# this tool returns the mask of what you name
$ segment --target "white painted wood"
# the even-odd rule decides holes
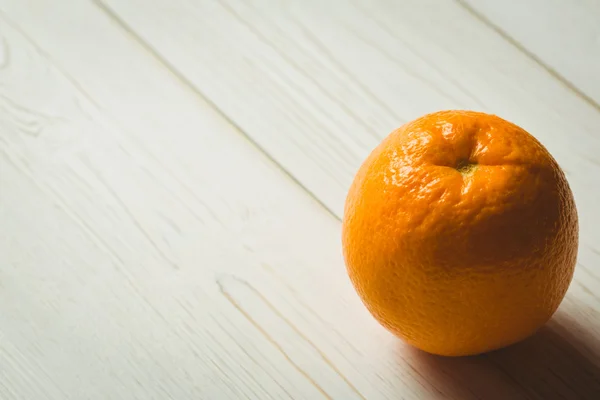
[[[452,38],[473,46],[480,40],[513,55],[497,38],[456,8],[440,8],[468,28],[452,29],[437,21],[419,29],[429,9],[409,2],[413,19],[400,26],[412,32],[417,50],[393,53],[404,33],[393,22],[398,10],[383,3],[363,11],[331,3],[320,13],[298,1],[291,8],[323,43],[300,39],[284,7],[242,16],[253,29],[266,29],[260,17],[265,14],[282,25],[270,40],[281,41],[279,61],[264,61],[279,54],[250,36],[223,13],[198,16],[198,6],[214,7],[208,2],[178,3],[119,2],[120,16],[136,22],[135,30],[153,36],[149,46],[165,54],[154,35],[178,50],[167,56],[170,64],[185,73],[182,81],[102,8],[75,0],[59,2],[1,0],[0,5],[0,222],[0,398],[5,399],[380,399],[444,399],[595,398],[600,380],[600,338],[598,256],[592,249],[598,186],[593,164],[597,143],[588,133],[597,116],[559,85],[516,56],[517,68],[487,62],[462,72],[461,56],[473,64],[468,52],[452,47]],[[582,261],[569,294],[556,318],[536,337],[517,346],[485,356],[461,359],[434,358],[400,344],[369,318],[346,279],[339,249],[339,223],[210,106],[212,101],[336,213],[357,164],[383,134],[397,123],[438,104],[469,106],[480,98],[492,109],[504,109],[544,140],[570,173],[582,216]],[[444,67],[422,60],[412,73],[386,75],[405,57],[417,63],[421,48],[430,49]],[[364,53],[352,51],[355,36],[342,35],[341,25],[364,36],[362,51],[380,43],[392,60],[372,49],[373,62],[359,63]],[[554,107],[579,109],[575,119],[553,111]],[[509,79],[518,70],[523,74],[522,89]],[[303,53],[310,55],[299,68],[289,64]],[[208,102],[186,84],[186,78],[210,98]],[[209,46],[203,58],[196,58],[199,45]],[[185,49],[190,52],[189,64],[180,64]],[[565,100],[544,97],[547,93],[564,94]],[[326,66],[306,72],[322,59]],[[195,18],[198,32],[188,30]]]
[[[597,134],[600,114],[596,109],[457,3],[415,0],[398,2],[370,1],[289,2],[268,0],[249,2],[226,0],[215,2],[101,0],[100,7],[119,24],[147,43],[169,66],[206,95],[282,165],[336,213],[341,216],[342,198],[354,172],[371,147],[364,147],[362,152],[346,154],[349,162],[331,170],[325,165],[339,152],[325,138],[335,135],[337,143],[346,143],[350,137],[357,143],[369,143],[371,135],[341,113],[334,113],[328,102],[333,98],[344,103],[351,113],[368,125],[378,115],[372,127],[381,138],[387,133],[382,125],[392,126],[396,113],[398,121],[411,119],[424,113],[442,108],[473,108],[495,113],[520,124],[531,132],[547,146],[566,171],[575,194],[581,219],[581,246],[580,257],[582,273],[598,276],[600,214],[596,212],[600,197],[600,138]],[[290,124],[279,108],[283,103],[294,108],[304,101],[306,87],[312,87],[310,95],[315,105],[330,112],[338,126],[316,132],[304,126],[312,121],[316,125],[322,113],[304,110],[301,122]],[[290,161],[289,152],[303,155],[304,143],[311,146],[299,166]],[[329,173],[339,183],[325,186],[318,180]],[[321,175],[306,174],[316,166],[322,169]],[[257,121],[255,115],[269,115]],[[285,131],[277,127],[286,124]]]
[[[591,245],[600,225],[600,215],[594,211],[600,199],[600,182],[596,171],[600,171],[600,138],[597,134],[600,113],[551,76],[541,67],[456,3],[418,0],[401,2],[373,1],[356,2],[311,0],[300,2],[266,0],[250,2],[227,0],[208,2],[190,2],[182,0],[104,0],[101,7],[126,29],[132,30],[176,71],[208,97],[276,160],[335,213],[341,215],[345,192],[357,167],[378,140],[403,122],[433,110],[448,108],[471,108],[492,112],[514,121],[528,129],[546,145],[568,172],[584,216],[582,229],[584,241]]]
[[[504,1],[486,0],[463,0],[466,5],[474,10],[522,46],[525,50],[564,78],[592,100],[600,110],[600,3],[596,0],[508,0]]]
[[[63,15],[64,21],[53,20],[55,30],[43,39],[62,45],[64,54],[49,53],[25,31],[19,32],[21,20],[1,16],[4,50],[11,54],[0,75],[0,170],[2,238],[0,242],[0,398],[5,399],[204,399],[361,398],[353,385],[367,385],[348,358],[369,359],[346,344],[339,350],[333,345],[340,339],[329,323],[347,331],[336,318],[366,327],[361,334],[371,336],[369,347],[390,339],[361,309],[348,284],[340,258],[338,223],[199,98],[179,83],[89,5],[72,3],[67,16],[62,9],[40,15],[41,19]],[[61,35],[61,22],[80,21],[68,28],[80,33],[61,43],[55,40]],[[328,356],[316,348],[326,342],[332,343]],[[427,394],[428,388],[410,392]]]

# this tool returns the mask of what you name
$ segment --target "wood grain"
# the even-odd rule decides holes
[[[600,118],[600,113],[551,76],[546,71],[458,4],[432,1],[374,2],[353,2],[333,1],[323,5],[314,1],[292,2],[267,0],[251,2],[228,0],[213,2],[109,0],[98,3],[114,20],[151,48],[164,63],[208,97],[246,133],[336,214],[340,215],[346,188],[360,162],[377,141],[404,121],[434,110],[446,108],[473,108],[497,113],[526,127],[546,144],[568,171],[577,174],[597,169],[597,151],[600,141],[595,134]],[[569,140],[574,131],[582,141]],[[598,200],[598,192],[586,197]],[[296,118],[290,118],[290,112],[298,113]]]
[[[253,82],[259,81],[263,87],[275,85],[288,102],[299,102],[305,87],[318,83],[320,91],[310,92],[317,105],[327,102],[322,97],[363,101],[356,105],[346,100],[353,114],[365,121],[378,110],[379,122],[387,120],[381,104],[394,105],[402,121],[439,108],[474,108],[495,113],[518,123],[530,131],[547,146],[565,170],[575,194],[581,218],[581,270],[598,277],[597,235],[600,218],[595,206],[600,200],[600,139],[596,134],[600,113],[499,34],[459,4],[433,1],[373,2],[329,2],[324,6],[311,1],[296,3],[266,0],[259,2],[222,1],[209,3],[155,0],[145,3],[145,15],[135,12],[142,6],[138,0],[119,1],[103,0],[99,5],[113,20],[150,48],[169,68],[210,98],[221,111],[239,123],[240,128],[263,148],[337,215],[341,216],[342,200],[331,203],[332,198],[342,198],[354,172],[370,148],[364,147],[361,157],[349,157],[351,169],[344,173],[324,167],[340,148],[333,149],[322,137],[334,133],[339,143],[347,143],[346,137],[360,137],[368,142],[371,135],[360,129],[348,130],[352,122],[341,114],[334,114],[339,126],[316,137],[297,124],[288,124],[284,135],[274,131],[282,145],[263,137],[285,116],[276,110],[282,100],[262,90],[252,90]],[[305,141],[319,144],[319,151],[309,152],[300,169],[290,163],[285,148]],[[307,177],[305,164],[326,168],[318,178],[328,173],[340,183],[324,186],[315,183],[314,174]],[[284,82],[267,68],[280,61],[285,71],[294,70],[297,74]],[[351,76],[344,81],[362,82],[353,97],[338,83],[340,76]],[[255,65],[266,65],[262,70],[244,69],[251,77],[230,68],[237,68],[249,60]],[[264,126],[254,125],[249,119],[258,114],[270,115]],[[319,119],[319,113],[303,112],[303,122]],[[358,94],[360,90],[376,93],[379,103]],[[236,95],[231,95],[213,85],[224,85]],[[302,154],[303,145],[298,145],[295,153]],[[228,58],[215,60],[214,53]],[[383,136],[388,132],[374,128]],[[246,96],[259,97],[261,102]]]
[[[592,134],[599,114],[459,6],[432,2],[360,3],[326,2],[318,12],[312,2],[137,2],[133,0],[105,3],[1,0],[0,13],[0,222],[0,398],[11,399],[508,399],[597,398],[600,391],[600,352],[598,216],[594,209],[599,198],[598,141]],[[493,110],[519,121],[549,146],[570,175],[582,219],[582,248],[575,280],[556,318],[534,338],[510,348],[484,356],[455,359],[433,357],[402,345],[372,320],[351,288],[344,271],[339,242],[339,219],[344,192],[358,164],[383,135],[401,122],[433,108],[461,106]]]
[[[318,353],[306,353],[313,346],[290,328],[290,324],[307,325],[299,318],[313,309],[291,294],[263,265],[268,263],[273,271],[288,270],[287,278],[300,282],[316,279],[328,285],[312,285],[314,292],[335,293],[355,304],[336,250],[339,224],[206,104],[143,54],[94,9],[73,4],[71,16],[82,24],[71,28],[92,32],[82,43],[76,36],[61,63],[36,43],[9,18],[2,16],[2,36],[12,55],[1,76],[1,174],[3,225],[0,315],[2,357],[0,394],[3,399],[55,399],[328,398],[361,398]],[[300,311],[281,319],[264,305],[280,297]],[[72,65],[76,59],[86,66],[87,77]],[[86,58],[102,48],[101,63]],[[252,319],[271,327],[268,337]],[[331,305],[338,313],[348,307],[339,302]],[[92,39],[100,47],[84,50]],[[328,312],[322,306],[320,317],[326,319]],[[122,71],[124,58],[131,69]]]
[[[575,90],[587,101],[600,111],[600,81],[598,77],[600,68],[600,3],[595,0],[578,0],[574,1],[558,0],[545,1],[541,0],[510,0],[503,3],[491,0],[460,0],[463,5],[472,10],[476,17],[487,21],[490,26],[516,45],[525,54],[547,69],[549,73]]]

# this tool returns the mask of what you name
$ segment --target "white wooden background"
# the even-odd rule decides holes
[[[600,19],[599,0],[59,0],[0,0],[0,398],[4,400],[212,399],[600,399]],[[567,172],[580,213],[581,241],[576,277],[557,315],[537,336],[513,347],[478,357],[446,358],[427,355],[400,343],[369,316],[348,281],[341,256],[340,221],[345,193],[359,164],[380,139],[404,122],[428,112],[451,107],[494,112],[525,127],[548,147]]]

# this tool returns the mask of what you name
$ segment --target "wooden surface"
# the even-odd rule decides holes
[[[178,399],[599,399],[600,395],[600,11],[597,1],[387,0],[323,1],[227,0],[0,0],[0,399]],[[371,149],[395,127],[424,113],[444,108],[468,108],[496,113],[523,126],[541,140],[564,168],[576,197],[581,223],[579,263],[570,291],[554,318],[535,337],[507,349],[478,357],[444,358],[424,354],[400,343],[369,316],[346,278],[340,247],[340,220],[345,193],[356,169]]]

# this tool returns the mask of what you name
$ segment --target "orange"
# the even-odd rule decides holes
[[[443,111],[424,116],[395,130],[370,154],[358,171],[347,196],[342,227],[343,250],[349,276],[357,292],[372,315],[386,328],[413,346],[434,354],[453,356],[478,354],[506,346],[530,336],[553,315],[566,293],[574,272],[578,243],[578,219],[573,196],[563,172],[546,148],[525,130],[496,116],[472,111]]]

